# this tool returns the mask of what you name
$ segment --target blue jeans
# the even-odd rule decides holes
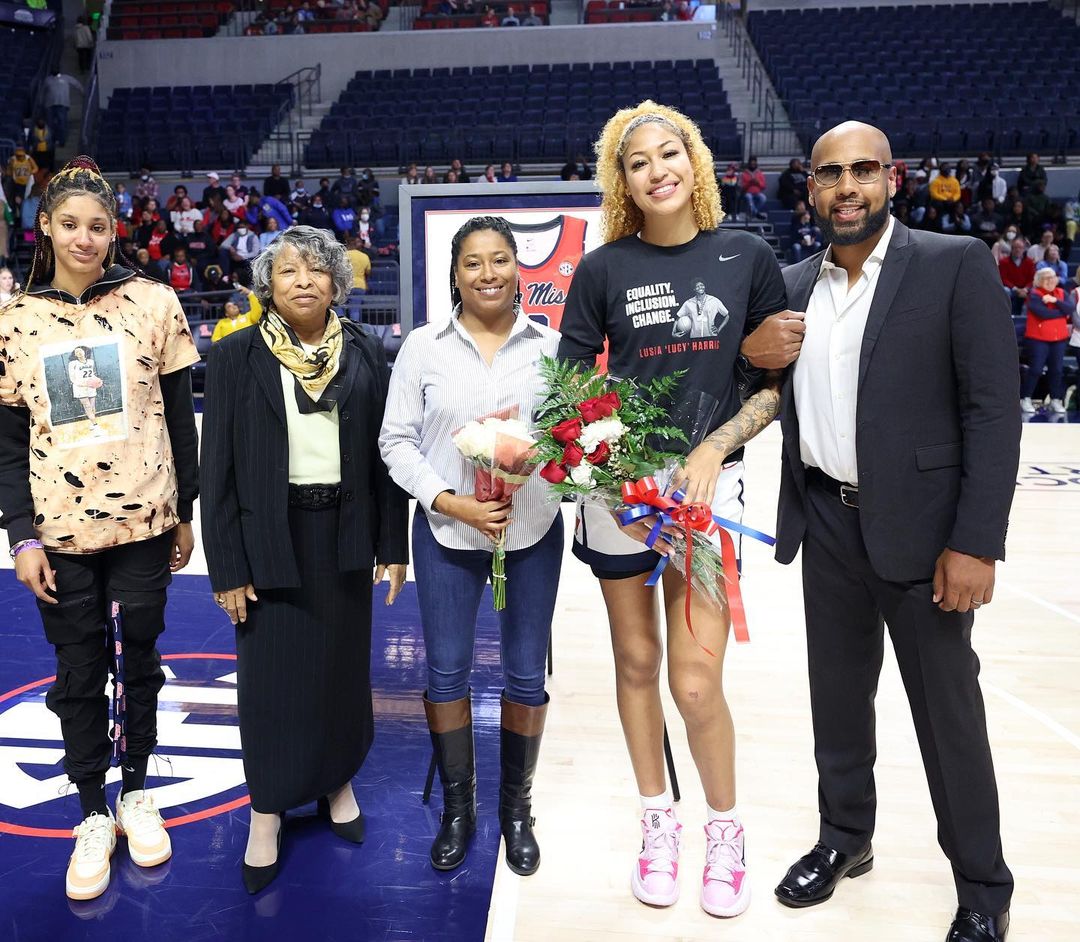
[[[765,193],[753,193],[745,192],[744,196],[750,215],[755,216],[764,214],[767,201],[767,197]]]
[[[1068,340],[1048,342],[1025,337],[1025,346],[1028,358],[1028,368],[1021,391],[1021,398],[1031,397],[1046,366],[1047,376],[1051,399],[1060,400],[1064,398],[1064,380],[1063,361]]]
[[[412,523],[413,558],[428,668],[427,698],[433,702],[449,702],[467,697],[473,659],[476,618],[485,584],[490,577],[492,553],[486,550],[460,550],[443,547],[433,536],[425,514],[418,508]],[[537,707],[544,702],[546,656],[559,580],[563,548],[563,525],[560,513],[545,536],[531,547],[506,553],[507,606],[499,615],[505,694],[510,701]]]

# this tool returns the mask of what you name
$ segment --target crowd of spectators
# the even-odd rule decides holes
[[[238,310],[231,320],[250,314],[253,297],[249,289],[251,261],[285,229],[299,222],[332,231],[347,247],[357,289],[366,291],[371,262],[386,228],[378,184],[371,169],[342,168],[338,179],[320,178],[318,189],[309,192],[303,179],[289,180],[276,164],[259,188],[235,173],[224,184],[219,173],[210,172],[200,195],[180,183],[166,196],[147,167],[143,169],[131,190],[123,180],[113,183],[118,205],[118,240],[121,251],[146,276],[170,285],[180,294],[226,292]],[[50,177],[21,146],[4,167],[0,205],[0,266],[5,265],[10,237],[32,243],[40,197]],[[224,294],[203,301],[207,307],[220,307]]]
[[[896,160],[897,192],[892,201],[892,213],[910,228],[975,236],[989,245],[999,266],[1003,287],[1010,293],[1015,315],[1023,313],[1036,270],[1053,267],[1063,287],[1068,279],[1067,261],[1080,224],[1080,196],[1061,205],[1046,196],[1047,176],[1037,153],[1029,154],[1013,186],[1008,186],[999,167],[986,152],[973,161],[962,159],[954,164],[926,157],[916,168]],[[821,249],[821,233],[808,209],[808,171],[800,160],[794,158],[779,177],[777,195],[785,209],[790,209],[790,260],[796,262]],[[742,168],[730,163],[721,180],[726,212],[746,218],[761,217],[764,211],[763,186],[754,157]]]
[[[928,157],[913,168],[897,160],[897,191],[891,209],[898,220],[915,229],[974,236],[987,243],[997,263],[1002,290],[1007,294],[1022,343],[1021,410],[1030,415],[1039,407],[1033,398],[1045,370],[1050,413],[1064,414],[1066,410],[1065,352],[1080,358],[1080,289],[1067,264],[1080,224],[1080,194],[1062,205],[1047,196],[1047,176],[1037,153],[1030,153],[1011,187],[987,152],[973,161],[962,159],[954,165]],[[778,194],[783,205],[791,210],[789,258],[795,263],[821,250],[823,237],[807,207],[807,173],[799,160],[792,160],[779,181]],[[755,214],[757,182],[747,176],[749,165],[741,172],[732,164],[724,178],[733,210]]]
[[[384,17],[384,12],[378,0],[305,0],[296,4],[289,4],[277,12],[269,11],[261,13],[245,27],[245,35],[251,36],[272,35],[304,35],[314,23],[362,23],[372,30],[378,30]]]
[[[473,0],[441,0],[435,10],[437,16],[480,15],[479,26],[484,27],[511,27],[522,26],[531,27],[544,25],[544,21],[538,14],[536,6],[530,5],[524,7],[508,5],[500,13],[490,4],[476,5]]]
[[[460,159],[456,158],[451,161],[446,171],[440,175],[433,166],[428,165],[421,171],[417,162],[409,163],[401,180],[402,185],[414,185],[456,183],[512,183],[518,180],[513,162],[505,161],[498,168],[493,164],[486,165],[483,173],[475,177],[469,173]],[[570,162],[563,168],[562,179],[591,179],[591,171],[584,163],[584,158],[580,157]],[[570,172],[577,172],[578,160],[582,161],[587,176],[571,177]]]

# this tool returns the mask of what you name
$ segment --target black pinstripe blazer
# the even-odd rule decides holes
[[[246,328],[227,337],[211,347],[206,376],[200,481],[203,542],[214,592],[252,584],[257,588],[288,588],[300,585],[288,524],[288,432],[279,363],[256,328]],[[408,557],[407,496],[392,482],[380,457],[378,439],[390,375],[381,341],[344,319],[346,351],[344,395],[339,405],[342,503],[339,519],[338,571],[366,569],[378,563],[405,563]]]

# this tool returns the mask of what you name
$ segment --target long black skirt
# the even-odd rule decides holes
[[[289,509],[291,539],[302,583],[298,589],[255,589],[259,601],[249,604],[247,621],[237,627],[238,710],[244,765],[253,809],[262,813],[277,813],[315,800],[340,788],[358,772],[374,737],[370,677],[372,581],[369,571],[338,572],[337,564],[338,508],[317,510]]]

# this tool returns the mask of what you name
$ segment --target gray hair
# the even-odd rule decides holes
[[[354,273],[343,246],[329,231],[299,224],[287,229],[254,259],[251,266],[252,290],[263,307],[268,308],[272,305],[273,287],[273,267],[275,259],[286,245],[291,245],[309,263],[314,262],[331,273],[333,288],[332,304],[339,305],[345,301],[354,286]]]
[[[1047,276],[1058,277],[1058,273],[1054,268],[1048,267],[1043,267],[1036,271],[1033,278],[1033,284],[1039,284],[1046,279]]]

